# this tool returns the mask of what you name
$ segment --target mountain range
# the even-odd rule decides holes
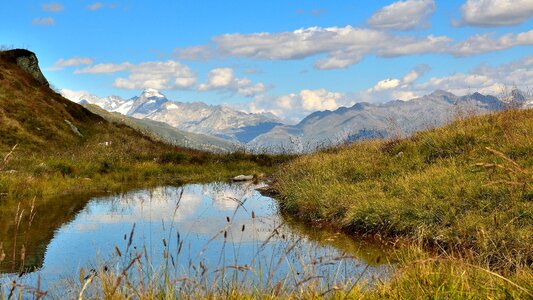
[[[416,131],[437,127],[450,122],[454,119],[461,116],[474,115],[501,110],[508,106],[519,107],[525,107],[532,104],[521,93],[517,93],[510,103],[505,103],[494,96],[477,93],[460,97],[448,92],[439,90],[427,95],[407,101],[396,100],[380,104],[358,103],[351,107],[342,107],[333,111],[323,111],[312,113],[296,125],[278,125],[270,131],[257,137],[247,144],[251,149],[269,149],[274,152],[285,151],[308,152],[321,147],[371,138],[383,138],[393,136],[406,136]]]
[[[221,137],[228,140],[240,143],[247,143],[258,135],[268,131],[277,125],[281,125],[280,119],[270,113],[258,114],[242,112],[223,105],[210,105],[199,102],[192,103],[171,101],[160,92],[154,89],[145,89],[140,95],[129,99],[124,99],[117,96],[112,96],[101,98],[86,92],[75,92],[62,89],[61,94],[65,97],[80,104],[95,104],[108,111],[118,113],[139,119],[147,119],[166,123],[178,129],[194,133],[211,135]]]
[[[198,134],[195,138],[197,144],[201,144],[204,149],[209,149],[208,145],[215,141],[218,145],[210,148],[229,149],[245,148],[255,152],[308,152],[322,147],[369,138],[383,138],[393,136],[405,136],[417,131],[443,125],[460,116],[481,114],[501,110],[507,107],[533,107],[533,101],[518,90],[513,90],[505,102],[494,96],[477,93],[463,96],[457,96],[449,92],[438,90],[430,94],[407,101],[397,100],[379,104],[361,102],[349,107],[342,107],[332,111],[327,110],[314,112],[295,125],[285,125],[273,114],[257,114],[242,112],[226,106],[205,104],[200,102],[191,103],[172,101],[155,89],[145,89],[140,95],[127,100],[117,96],[101,98],[85,92],[80,93],[62,89],[62,95],[75,102],[82,104],[94,104],[108,111],[122,114],[129,117],[130,121],[149,120],[165,123],[178,130],[182,135],[188,132]],[[151,126],[150,130],[161,131],[160,126]],[[234,144],[220,143],[222,138]],[[163,131],[168,132],[168,127]]]
[[[155,121],[148,119],[139,119],[121,114],[117,112],[110,112],[94,104],[83,104],[84,107],[93,113],[99,115],[110,122],[124,124],[136,130],[149,137],[178,146],[216,153],[224,153],[233,152],[239,149],[239,144],[225,139],[214,136],[184,131],[171,126],[167,123]]]

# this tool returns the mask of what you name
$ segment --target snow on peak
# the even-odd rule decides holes
[[[153,97],[161,98],[165,98],[166,97],[157,90],[152,88],[147,88],[143,91],[142,95],[148,98]]]

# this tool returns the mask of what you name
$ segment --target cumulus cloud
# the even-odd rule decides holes
[[[100,2],[96,2],[94,3],[93,3],[87,6],[87,10],[88,9],[92,11],[94,11],[102,9],[104,6],[104,4]]]
[[[335,109],[339,107],[339,100],[341,100],[343,96],[341,93],[331,92],[324,89],[319,89],[317,90],[302,90],[299,94],[299,98],[301,105],[303,109],[308,111],[327,110],[331,110]]]
[[[430,70],[430,67],[426,65],[419,65],[410,71],[400,79],[396,78],[390,78],[378,81],[373,87],[363,92],[359,93],[359,97],[364,99],[367,101],[374,101],[381,98],[407,100],[411,99],[415,94],[410,91],[406,91],[410,86],[424,74]]]
[[[74,58],[66,59],[60,59],[55,63],[53,67],[49,68],[49,70],[62,70],[67,67],[70,67],[84,65],[88,65],[93,63],[93,59],[86,57],[72,57]]]
[[[146,88],[163,89],[187,89],[192,87],[196,82],[196,76],[188,66],[184,65],[176,61],[171,60],[164,62],[146,62],[138,64],[134,64],[127,62],[119,64],[99,64],[76,70],[74,74],[106,74],[120,72],[128,72],[128,78],[117,78],[114,82],[114,87],[125,89],[142,89]]]
[[[396,30],[403,31],[428,26],[429,22],[428,20],[435,10],[435,4],[433,0],[407,0],[405,1],[401,1],[395,2],[378,10],[375,14],[371,16],[367,22],[370,27],[385,30]]]
[[[34,18],[32,22],[33,25],[40,26],[50,26],[55,24],[55,19],[51,17],[47,17],[45,18]]]
[[[202,91],[207,90],[211,90],[225,88],[231,85],[235,79],[233,69],[229,68],[217,68],[210,71],[208,75],[208,79],[207,82],[199,85],[198,90]]]
[[[371,87],[371,91],[381,91],[394,88],[398,86],[399,86],[401,81],[398,79],[386,79],[379,81],[372,89]]]
[[[533,1],[529,0],[469,0],[461,7],[462,19],[461,23],[469,25],[489,27],[490,26],[503,26],[516,25],[526,21],[533,16]]]
[[[236,78],[234,72],[233,68],[215,68],[209,72],[207,81],[199,85],[197,89],[200,91],[215,90],[222,90],[235,92],[239,94],[244,96],[249,97],[262,93],[266,90],[266,86],[262,83],[258,83],[254,85],[249,79],[245,78]]]
[[[64,6],[62,4],[55,2],[51,2],[53,3],[45,3],[41,4],[41,8],[45,11],[54,12],[60,12],[64,10]]]
[[[333,92],[322,88],[313,90],[306,89],[302,90],[297,93],[292,93],[276,97],[269,95],[257,95],[254,99],[248,106],[248,110],[255,113],[272,113],[284,119],[290,123],[295,123],[299,121],[310,113],[315,111],[330,110],[334,110],[342,106],[346,106],[353,105],[353,102],[348,99],[345,94],[337,92]]]

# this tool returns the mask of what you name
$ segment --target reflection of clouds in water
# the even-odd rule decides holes
[[[274,210],[265,206],[264,198],[255,189],[262,186],[246,182],[233,184],[221,183],[216,183],[178,187],[169,186],[131,192],[116,196],[97,198],[90,203],[80,215],[80,221],[74,225],[76,230],[82,232],[97,231],[100,224],[141,223],[139,222],[167,223],[174,220],[176,229],[182,234],[210,236],[221,230],[227,231],[226,241],[230,243],[245,243],[263,241],[269,238],[273,240],[280,239],[287,226],[278,227],[282,221]],[[276,227],[281,234],[271,237]],[[250,216],[253,209],[255,213],[255,219]],[[226,217],[232,220],[228,223]],[[175,213],[178,202],[179,206]]]
[[[83,212],[88,222],[103,223],[136,222],[143,221],[168,221],[172,220],[181,221],[195,216],[203,206],[214,205],[220,210],[235,211],[242,202],[258,193],[254,189],[260,186],[251,183],[231,184],[214,183],[202,185],[187,185],[183,187],[159,187],[152,189],[132,192],[112,197],[98,198],[87,206]],[[174,212],[179,200],[179,207],[174,218]],[[214,226],[209,226],[211,232]]]
[[[186,232],[201,235],[210,235],[222,230],[227,231],[226,242],[234,242],[245,243],[255,241],[263,242],[273,235],[274,230],[280,225],[281,221],[276,217],[265,217],[263,218],[250,219],[241,220],[243,219],[233,220],[228,224],[223,218],[212,218],[204,219],[200,221],[192,223],[181,223],[179,228],[181,232]],[[284,231],[285,226],[282,226],[282,228],[278,229],[279,235],[274,235],[274,240],[280,238]],[[244,224],[244,231],[242,230]]]
[[[259,187],[259,185],[248,182],[243,183],[238,183],[230,185],[226,184],[209,184],[203,186],[202,194],[212,199],[214,204],[221,210],[235,210],[246,198],[250,198],[255,193],[255,189]]]
[[[98,229],[98,225],[94,223],[79,223],[74,225],[76,230],[81,232],[84,231],[93,231]]]
[[[138,191],[117,196],[112,198],[104,198],[91,204],[85,211],[87,215],[86,219],[90,222],[101,223],[135,222],[144,221],[164,221],[177,220],[181,220],[193,215],[201,203],[202,197],[193,191],[188,191],[186,187],[180,201],[181,188],[171,187],[159,187],[150,190]],[[179,206],[174,217],[174,214],[179,199]]]
[[[286,225],[280,226],[282,221],[273,209],[265,209],[264,199],[256,190],[260,185],[248,182],[235,184],[215,183],[200,185],[187,185],[183,187],[160,187],[149,190],[136,191],[117,196],[95,199],[84,211],[84,221],[75,225],[77,231],[98,231],[98,224],[109,224],[151,222],[156,223],[175,221],[175,229],[186,235],[211,237],[217,232],[221,230],[228,232],[224,240],[221,234],[220,239],[228,243],[255,243],[259,245],[268,239],[273,242],[285,238],[286,241],[295,241],[292,232]],[[250,216],[254,207],[260,211],[255,210],[255,219]],[[179,200],[179,207],[173,215]],[[153,230],[159,230],[157,225]],[[230,218],[229,224],[226,217]]]
[[[197,265],[200,260],[212,270],[225,264],[252,265],[255,270],[268,268],[269,262],[277,262],[280,257],[284,259],[276,272],[281,276],[290,272],[300,272],[305,278],[307,269],[313,269],[312,261],[325,257],[325,263],[319,274],[337,274],[337,267],[344,266],[350,274],[366,271],[365,266],[358,266],[359,262],[350,260],[354,264],[347,264],[335,258],[343,254],[328,243],[321,243],[286,224],[277,213],[273,199],[261,196],[255,189],[260,186],[249,183],[230,184],[215,183],[202,185],[187,185],[183,187],[160,187],[149,190],[136,191],[117,196],[105,197],[91,200],[85,209],[76,216],[75,220],[58,230],[48,247],[41,272],[48,278],[62,276],[72,277],[78,265],[91,265],[90,257],[99,252],[104,257],[115,254],[114,245],[127,245],[126,236],[132,228],[132,223],[136,223],[133,248],[135,252],[145,246],[156,268],[163,265],[164,261],[160,255],[165,249],[161,239],[168,241],[168,253],[173,254],[180,269],[186,270],[192,258]],[[179,231],[184,250],[181,255],[176,255],[178,246],[176,236]],[[371,280],[370,275],[380,273],[380,266],[370,268],[369,274],[363,274],[363,278]],[[227,230],[226,238],[222,233],[211,239],[219,230]],[[183,190],[183,194],[174,218],[174,212]],[[169,231],[171,219],[175,221]],[[234,198],[243,203],[243,208]],[[254,210],[255,218],[251,218]],[[325,237],[331,239],[331,234]]]

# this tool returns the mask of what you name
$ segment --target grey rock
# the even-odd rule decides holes
[[[73,132],[77,134],[78,136],[83,137],[83,135],[76,126],[69,121],[68,120],[64,120],[69,126]]]
[[[231,180],[236,181],[249,181],[254,179],[254,176],[252,175],[240,175],[236,176]]]

